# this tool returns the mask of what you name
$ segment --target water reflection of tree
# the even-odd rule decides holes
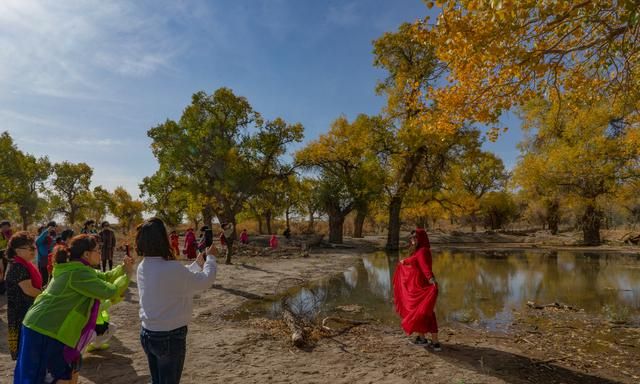
[[[508,269],[504,263],[499,262],[500,258],[491,258],[483,257],[473,253],[456,253],[449,251],[443,251],[434,254],[434,271],[439,283],[440,293],[437,306],[438,315],[447,319],[467,321],[493,318],[504,306],[505,297],[507,293]]]
[[[583,254],[572,252],[510,251],[485,253],[440,251],[434,253],[434,271],[440,286],[440,294],[436,310],[440,319],[469,321],[478,320],[488,322],[509,322],[511,318],[511,308],[522,308],[529,299],[540,303],[561,302],[585,309],[590,312],[599,312],[604,304],[629,306],[637,311],[640,306],[640,270],[637,259],[621,263],[619,255]],[[398,259],[396,255],[381,252],[365,256],[361,264],[336,277],[325,280],[296,292],[291,299],[294,306],[306,312],[319,313],[349,304],[357,304],[365,309],[365,313],[349,315],[354,317],[363,316],[390,323],[399,321],[393,311],[392,278]]]
[[[443,287],[439,305],[441,312],[452,311],[463,311],[471,317],[479,319],[492,317],[500,312],[506,313],[511,308],[522,307],[527,300],[547,303],[556,301],[582,308],[590,312],[600,312],[602,305],[626,305],[636,309],[640,308],[640,270],[621,263],[621,256],[598,253],[553,252],[541,252],[537,251],[517,252],[510,251],[502,257],[494,255],[488,258],[484,256],[471,254],[461,255],[444,252],[435,258],[435,268],[441,282],[448,285]],[[469,299],[474,297],[480,301],[475,303]],[[491,300],[485,301],[481,300],[488,296]],[[637,266],[637,259],[630,262]]]
[[[387,301],[391,299],[392,290],[391,285],[392,278],[389,255],[383,252],[379,252],[372,255],[369,255],[363,258],[363,264],[367,274],[369,289],[376,295]]]
[[[295,291],[287,298],[287,304],[295,314],[310,317],[309,315],[316,316],[326,311],[332,311],[339,307],[347,305],[357,304],[365,309],[364,313],[352,313],[348,316],[357,317],[368,316],[386,322],[392,322],[397,320],[392,308],[391,283],[392,278],[391,267],[397,261],[383,252],[363,256],[363,262],[355,267],[350,268],[341,275],[322,280],[310,287],[306,287]],[[272,310],[280,310],[280,305],[276,303]]]

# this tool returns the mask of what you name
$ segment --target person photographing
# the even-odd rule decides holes
[[[217,267],[216,261],[217,249],[213,244],[206,248],[205,253],[200,253],[192,264],[186,266],[175,260],[166,228],[161,219],[153,218],[146,221],[138,227],[136,237],[136,250],[143,259],[137,270],[137,281],[139,293],[141,328],[140,339],[147,358],[153,384],[174,384],[180,383],[186,352],[187,327],[192,317],[193,297],[196,292],[204,290],[211,286],[215,280]]]

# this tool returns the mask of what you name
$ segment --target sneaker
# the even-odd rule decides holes
[[[417,335],[415,339],[410,342],[415,345],[424,346],[428,345],[429,341],[425,338]]]
[[[437,352],[443,351],[442,350],[441,346],[439,342],[435,343],[433,343],[432,346],[434,351]]]

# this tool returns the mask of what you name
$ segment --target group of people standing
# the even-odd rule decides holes
[[[116,237],[114,231],[112,230],[108,221],[103,221],[100,226],[101,230],[97,232],[95,220],[89,220],[84,223],[83,229],[81,231],[82,234],[88,234],[97,235],[100,243],[101,255],[102,271],[106,273],[108,265],[108,270],[113,269],[113,261],[114,251],[116,247]]]
[[[104,255],[105,225],[99,237],[90,221],[76,237],[69,233],[55,245],[51,252],[53,263],[48,283],[43,279],[38,258],[43,239],[52,236],[56,226],[52,221],[37,237],[25,230],[13,234],[8,223],[2,221],[0,240],[6,242],[4,253],[9,263],[4,274],[8,299],[8,341],[11,357],[17,361],[14,373],[14,383],[76,383],[83,353],[104,329],[104,307],[122,301],[134,271],[134,259],[126,253],[121,264],[114,268],[111,261],[107,272]],[[192,313],[194,294],[211,286],[216,276],[218,250],[204,230],[202,238],[204,248],[198,245],[196,259],[188,266],[176,260],[175,232],[168,233],[162,220],[153,217],[137,227],[135,249],[141,260],[136,271],[141,321],[140,342],[147,357],[152,383],[180,383],[186,352],[186,338]],[[404,331],[409,335],[417,333],[414,344],[429,346],[439,352],[438,328],[434,310],[439,288],[433,273],[429,239],[424,229],[417,229],[411,235],[412,255],[400,262],[393,278],[395,304]],[[112,240],[108,248],[114,249],[116,240]]]
[[[44,282],[37,257],[39,244],[38,239],[53,235],[54,223],[50,223],[38,236],[26,231],[11,233],[5,231],[1,236],[8,236],[4,250],[8,263],[5,276],[8,296],[8,341],[11,357],[17,361],[14,373],[14,383],[76,383],[83,353],[95,341],[109,324],[104,319],[106,308],[122,300],[134,271],[134,259],[126,253],[121,264],[115,267],[109,262],[110,271],[100,271],[100,265],[105,270],[103,237],[96,233],[91,223],[87,223],[80,234],[57,243],[51,252],[54,260],[49,282]],[[216,275],[216,247],[213,243],[200,252],[193,263],[186,265],[176,261],[170,237],[161,219],[154,218],[146,221],[137,228],[135,248],[142,260],[137,269],[137,281],[140,299],[141,345],[146,354],[153,383],[179,383],[186,351],[187,326],[191,318],[193,295],[211,285]]]
[[[179,245],[179,236],[176,230],[172,231],[170,235],[171,247],[176,257],[179,258],[182,253],[187,259],[195,259],[198,252],[201,252],[212,245],[214,241],[214,237],[213,230],[208,226],[204,226],[200,228],[200,235],[197,239],[193,228],[188,228],[185,233],[184,246],[181,254],[180,252]],[[221,229],[218,238],[221,247],[226,247],[234,230],[233,224],[229,223],[221,223]],[[240,244],[248,244],[249,242],[248,232],[245,228],[240,235]]]

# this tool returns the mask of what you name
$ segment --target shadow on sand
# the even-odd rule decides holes
[[[506,352],[484,347],[477,347],[459,344],[444,344],[442,352],[432,352],[453,364],[501,379],[509,383],[520,384],[528,383],[565,384],[619,384],[620,382],[571,370],[554,364],[553,360],[537,360]]]
[[[210,288],[223,291],[229,293],[233,295],[239,296],[252,300],[264,300],[264,297],[256,294],[236,289],[230,288],[225,288],[218,284],[215,284]]]
[[[83,362],[80,372],[80,376],[96,383],[150,383],[150,375],[146,374],[141,376],[137,373],[133,365],[133,361],[134,351],[126,347],[116,338],[110,339],[110,349],[94,353],[88,353],[84,355]],[[142,363],[146,367],[146,359],[143,354],[141,359],[145,359]]]
[[[274,272],[259,268],[259,267],[254,266],[245,264],[246,263],[242,263],[241,265],[240,263],[240,267],[251,270],[263,272],[269,274],[275,273]]]

